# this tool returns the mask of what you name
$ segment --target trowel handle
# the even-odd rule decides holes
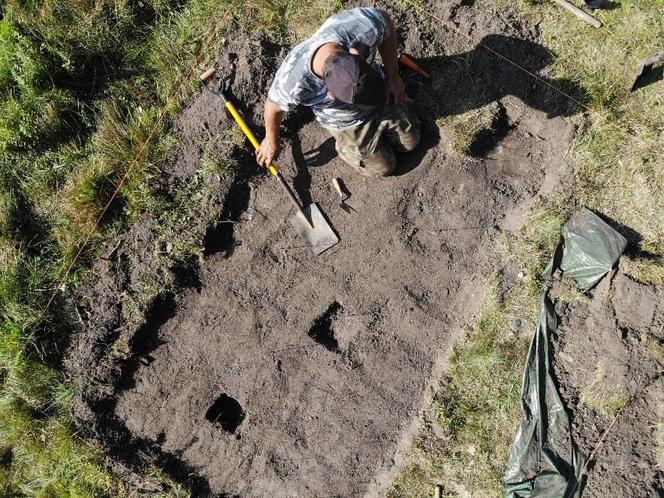
[[[200,81],[205,82],[216,73],[216,69],[214,68],[210,68],[200,75]]]
[[[332,181],[333,186],[342,199],[343,201],[344,197],[344,193],[342,188],[341,187],[339,179],[340,178],[333,178]]]
[[[407,54],[404,53],[399,57],[398,62],[413,70],[422,76],[428,79],[431,78],[428,72],[426,71],[420,66]]]

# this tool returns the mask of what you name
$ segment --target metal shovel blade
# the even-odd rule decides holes
[[[303,211],[312,222],[313,228],[309,223],[300,213],[296,213],[291,219],[291,224],[299,235],[305,240],[308,247],[313,255],[318,255],[338,243],[339,239],[318,207],[315,203],[303,207]]]

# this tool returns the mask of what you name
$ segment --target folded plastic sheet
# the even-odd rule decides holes
[[[568,415],[557,390],[552,370],[550,335],[558,327],[553,305],[548,296],[549,288],[545,286],[541,296],[541,310],[538,324],[530,346],[524,371],[522,390],[522,420],[513,445],[504,479],[505,497],[510,498],[579,498],[582,492],[581,471],[583,460],[572,439]],[[551,277],[557,268],[561,268],[564,274],[574,278],[579,288],[586,291],[594,285],[615,265],[627,244],[627,240],[591,211],[584,209],[570,218],[563,229],[562,240],[545,272],[544,277]]]
[[[581,290],[586,291],[593,287],[613,266],[627,246],[627,240],[591,211],[584,209],[572,217],[563,228],[564,250],[560,267],[566,275],[575,279],[578,286]]]

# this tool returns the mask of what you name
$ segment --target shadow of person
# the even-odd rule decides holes
[[[407,88],[408,95],[414,99],[414,106],[422,121],[422,139],[420,144],[413,152],[397,155],[398,165],[395,176],[403,175],[417,168],[430,149],[440,142],[440,133],[436,122],[439,118],[458,115],[480,108],[509,96],[514,96],[534,110],[545,112],[548,118],[573,115],[581,111],[581,103],[587,100],[586,94],[580,86],[568,80],[551,78],[538,73],[554,62],[555,57],[548,49],[536,42],[499,34],[492,34],[484,37],[472,50],[448,56],[442,55],[417,60],[431,74],[431,80],[426,80],[407,69],[401,69]],[[328,139],[312,151],[298,151],[300,162],[309,166],[320,166],[326,164],[336,156],[333,139]],[[509,133],[511,128],[506,114],[498,116],[505,129],[482,139],[482,146],[470,154],[479,158],[488,152]],[[496,55],[492,50],[508,58],[512,63]],[[536,75],[531,75],[520,68]]]
[[[479,108],[508,96],[514,96],[533,109],[546,112],[548,118],[574,115],[582,109],[575,100],[583,102],[586,97],[582,88],[568,80],[554,79],[537,73],[551,64],[556,60],[550,51],[538,43],[504,35],[495,34],[485,36],[475,48],[470,51],[449,56],[439,56],[422,59],[421,64],[431,73],[431,80],[420,86],[415,99],[422,119],[431,119],[460,114]],[[508,58],[513,64],[489,51],[494,51]],[[520,67],[536,75],[540,80],[518,68]],[[555,91],[546,84],[557,88],[568,96]]]
[[[338,156],[335,146],[335,138],[330,137],[319,145],[319,146],[304,153],[304,162],[309,167],[316,167],[323,166]]]
[[[547,117],[570,116],[580,112],[581,107],[575,100],[582,102],[587,98],[582,88],[567,80],[549,78],[538,73],[555,61],[554,54],[538,43],[504,35],[494,34],[486,36],[470,51],[448,56],[441,56],[419,59],[419,63],[431,74],[431,80],[425,80],[409,70],[402,69],[409,96],[415,100],[414,106],[422,120],[422,142],[414,152],[399,156],[400,163],[396,175],[404,174],[416,168],[428,149],[437,145],[440,138],[439,129],[435,122],[440,118],[458,115],[480,108],[509,96],[516,97],[529,107],[546,113]],[[490,137],[484,137],[482,147],[469,153],[478,158],[489,152],[511,129],[506,114],[497,121],[506,129],[497,131]],[[491,50],[507,57],[513,64],[494,54]],[[519,67],[537,75],[540,80],[522,71]],[[557,92],[546,84],[554,86],[569,96]]]

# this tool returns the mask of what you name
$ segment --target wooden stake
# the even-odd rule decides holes
[[[577,17],[582,20],[592,25],[596,28],[602,27],[602,22],[593,16],[582,10],[566,0],[553,0],[556,4],[572,13]]]

